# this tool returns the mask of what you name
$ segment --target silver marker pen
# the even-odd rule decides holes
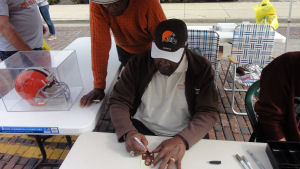
[[[146,153],[149,154],[150,154],[150,153],[143,143],[136,137],[134,137],[135,141],[139,144],[144,148],[146,149]]]

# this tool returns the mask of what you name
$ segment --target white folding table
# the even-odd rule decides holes
[[[125,149],[125,143],[119,143],[115,134],[111,133],[91,132],[79,136],[59,169],[104,169],[102,168],[117,169],[123,168],[130,169],[140,169],[141,156],[135,157],[131,157]],[[182,161],[182,168],[185,169],[238,169],[242,169],[242,167],[235,157],[236,154],[243,155],[249,160],[254,169],[258,169],[258,168],[253,160],[245,151],[250,150],[262,163],[266,169],[272,169],[272,167],[266,153],[265,154],[266,143],[256,143],[232,141],[210,140],[203,139],[187,150]],[[149,146],[150,151],[154,149],[163,140],[167,139],[167,137],[151,136],[146,136]],[[222,161],[220,165],[208,164],[213,160],[217,160]],[[158,164],[157,166],[154,168],[158,168]]]
[[[83,83],[84,90],[74,103],[72,107],[69,111],[54,111],[22,112],[7,112],[4,106],[2,101],[0,101],[0,133],[19,134],[42,135],[51,135],[51,133],[46,132],[45,128],[54,128],[58,129],[58,132],[52,135],[79,135],[83,133],[93,131],[95,127],[100,116],[99,109],[102,102],[99,104],[94,104],[89,107],[85,108],[80,108],[80,98],[85,94],[90,91],[93,87],[93,79],[91,67],[91,46],[90,37],[82,37],[75,40],[64,49],[67,50],[76,50],[78,62],[81,74],[79,75],[74,74],[74,78],[81,76]],[[115,44],[112,38],[112,46],[108,63],[108,71],[106,81],[106,87],[105,92],[109,89],[118,70],[120,63],[118,60],[116,48]],[[3,127],[11,129],[10,131],[2,131]],[[33,131],[39,131],[39,133],[33,133]],[[47,155],[43,153],[43,159],[45,159],[44,155]]]

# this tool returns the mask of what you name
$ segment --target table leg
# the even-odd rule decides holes
[[[53,136],[47,136],[35,135],[32,137],[35,137],[37,143],[42,155],[42,159],[37,162],[37,163],[33,168],[33,169],[37,169],[42,166],[49,166],[54,167],[58,167],[61,165],[58,163],[48,163],[46,162],[47,158],[47,155],[45,150],[44,145],[45,140]]]
[[[71,150],[71,148],[73,144],[71,138],[71,136],[67,135],[66,134],[66,139],[69,147]]]

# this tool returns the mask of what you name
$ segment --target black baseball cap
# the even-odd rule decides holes
[[[156,28],[154,37],[154,41],[152,44],[151,54],[152,58],[161,58],[169,60],[178,63],[183,55],[184,50],[187,39],[188,34],[186,25],[182,20],[176,19],[168,19],[158,24],[157,28]]]

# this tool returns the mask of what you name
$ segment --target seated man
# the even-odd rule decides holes
[[[275,140],[280,141],[300,141],[299,121],[296,117],[296,111],[297,105],[294,103],[299,103],[298,99],[300,96],[300,52],[291,52],[282,55],[275,59],[267,66],[263,70],[261,75],[260,88],[259,100],[255,105],[255,110],[258,116],[258,131],[257,141]]]
[[[187,27],[183,21],[175,19],[170,19],[159,24],[155,30],[154,41],[152,45],[152,49],[132,58],[127,64],[113,90],[110,100],[110,112],[113,124],[119,141],[125,141],[127,151],[134,155],[138,155],[147,150],[135,141],[137,137],[147,147],[148,143],[144,135],[150,135],[171,136],[171,138],[164,141],[152,152],[159,153],[153,161],[154,165],[162,160],[161,167],[165,167],[168,163],[169,168],[173,168],[176,163],[177,168],[181,168],[181,161],[186,150],[196,143],[208,133],[215,124],[218,117],[218,97],[214,82],[214,75],[215,73],[207,59],[189,50],[186,45],[187,37]]]

